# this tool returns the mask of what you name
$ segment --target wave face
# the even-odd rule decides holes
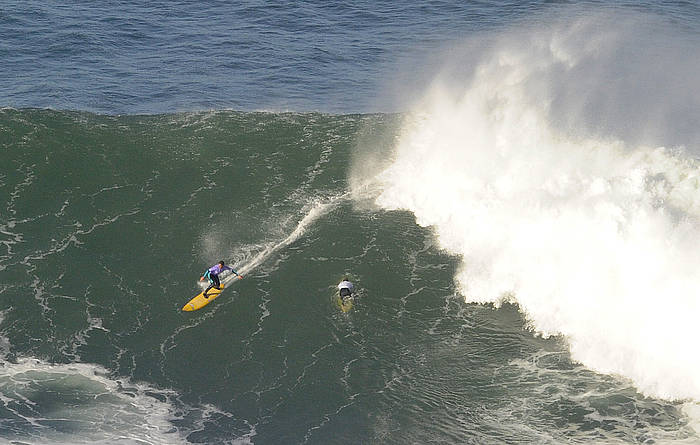
[[[683,34],[647,16],[604,17],[572,14],[573,19],[553,17],[548,26],[526,26],[495,37],[486,35],[451,51],[452,59],[402,125],[391,164],[376,177],[381,188],[376,202],[384,209],[407,209],[414,213],[419,224],[433,228],[441,248],[462,258],[455,280],[467,302],[494,303],[516,301],[534,331],[546,336],[563,335],[574,359],[593,370],[627,377],[644,393],[662,398],[700,400],[700,356],[693,354],[699,334],[700,252],[695,243],[700,236],[700,166],[695,158],[700,151],[700,132],[692,122],[700,122],[700,80],[689,74],[698,70],[696,35]]]
[[[0,440],[35,443],[212,443],[280,440],[284,415],[272,415],[274,427],[258,429],[269,415],[262,412],[303,396],[303,376],[310,357],[288,356],[281,347],[300,343],[314,350],[327,343],[306,342],[307,334],[287,332],[276,316],[290,312],[276,307],[283,293],[269,285],[285,255],[309,242],[303,234],[338,205],[349,206],[343,199],[344,166],[350,143],[359,126],[372,117],[222,112],[113,117],[77,112],[0,109],[2,171],[0,175],[0,353]],[[222,258],[246,274],[246,279],[192,318],[179,309],[200,290],[195,284],[204,269]],[[336,263],[320,278],[323,288],[344,271]],[[299,422],[289,436],[298,441],[316,420]],[[312,305],[327,316],[326,289]],[[240,401],[255,393],[275,400],[257,405],[261,400]],[[253,298],[233,308],[239,291]],[[216,321],[216,313],[229,306],[230,313]],[[282,354],[260,358],[278,348]],[[231,336],[231,328],[244,334]],[[320,258],[330,252],[314,252]],[[297,272],[283,277],[291,281]],[[306,289],[301,282],[294,290]]]
[[[504,273],[491,273],[494,283],[473,272],[472,264],[497,265],[498,253],[487,244],[463,260],[444,249],[448,240],[417,224],[411,212],[379,210],[348,191],[348,173],[358,185],[394,159],[378,156],[400,140],[402,116],[224,112],[115,117],[44,110],[1,110],[0,166],[0,321],[0,440],[30,443],[321,443],[581,443],[698,442],[692,412],[685,403],[645,396],[623,378],[592,371],[575,360],[562,338],[537,336],[525,329],[527,321],[514,305],[466,305],[459,292],[488,302],[486,293],[471,294],[475,276],[483,289],[508,289],[520,300],[521,290],[498,281]],[[181,307],[200,290],[197,280],[206,267],[222,259],[245,275],[202,311],[182,312]],[[359,294],[352,311],[343,314],[335,305],[336,285],[345,275],[355,282]],[[430,189],[432,180],[406,164],[400,173]],[[362,153],[373,153],[377,159],[363,170],[351,161]],[[429,201],[435,209],[458,208],[435,193]],[[421,161],[429,169],[439,157],[427,153]],[[444,159],[442,179],[456,175]],[[464,234],[482,226],[476,221],[462,225]],[[522,299],[532,321],[536,306]],[[561,328],[554,316],[546,332]],[[420,224],[426,224],[425,213],[415,208]],[[419,198],[405,188],[400,196]],[[602,192],[590,198],[607,202]],[[663,159],[679,159],[651,150]],[[382,199],[391,196],[389,182]],[[405,154],[399,150],[396,168]]]

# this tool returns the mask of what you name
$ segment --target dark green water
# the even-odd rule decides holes
[[[230,112],[114,117],[59,111],[1,110],[0,115],[0,348],[4,361],[0,369],[0,437],[19,443],[467,443],[697,443],[680,404],[641,397],[625,380],[597,374],[571,362],[563,339],[533,336],[516,306],[466,305],[452,283],[460,260],[440,252],[430,230],[417,225],[411,212],[379,210],[348,198],[347,175],[356,149],[372,139],[378,152],[388,151],[400,116],[241,113]],[[206,308],[190,314],[179,308],[199,290],[196,281],[204,269],[222,258],[247,274]],[[343,315],[333,303],[334,285],[347,274],[359,289],[355,309]]]

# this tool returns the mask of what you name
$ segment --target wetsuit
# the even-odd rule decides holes
[[[354,287],[352,283],[346,280],[345,280],[338,284],[339,294],[342,299],[344,299],[348,297],[352,294]]]
[[[236,271],[232,268],[228,266],[222,266],[218,263],[208,269],[208,270],[202,275],[210,280],[210,285],[203,293],[204,297],[208,299],[207,293],[209,290],[215,287],[218,289],[220,288],[220,281],[218,275],[225,270],[229,270],[238,275]]]

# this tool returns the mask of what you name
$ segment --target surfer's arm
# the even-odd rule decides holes
[[[229,266],[224,266],[222,270],[228,270],[232,272],[234,274],[238,276],[240,276],[237,272],[236,270]]]

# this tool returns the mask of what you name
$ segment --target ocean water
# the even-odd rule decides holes
[[[694,2],[439,2],[387,3],[169,2],[59,3],[29,1],[0,5],[0,298],[0,443],[37,444],[311,443],[608,444],[700,444],[700,357],[697,353],[700,277],[700,76],[700,7]],[[201,289],[197,280],[206,267],[222,259],[245,275],[205,308],[188,314],[180,308]],[[358,288],[354,309],[344,314],[335,303],[335,285],[347,275]]]

